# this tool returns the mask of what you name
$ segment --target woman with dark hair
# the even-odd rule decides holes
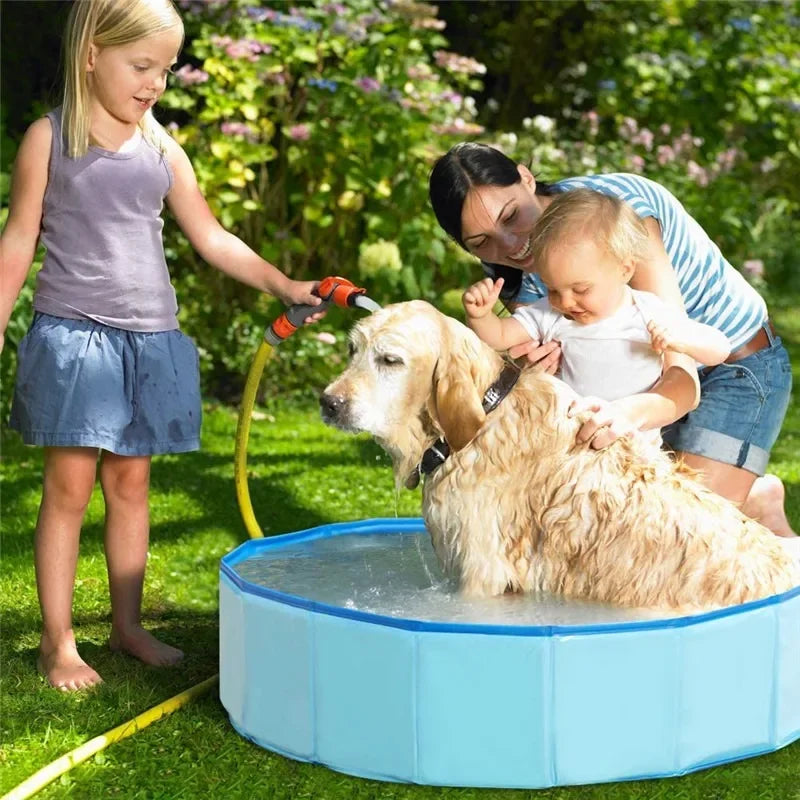
[[[505,279],[501,298],[513,307],[545,297],[548,291],[537,275],[530,242],[539,219],[556,194],[583,187],[618,197],[633,208],[648,230],[647,254],[638,261],[630,285],[635,289],[649,291],[685,311],[690,319],[710,325],[728,336],[732,351],[726,362],[713,368],[672,365],[649,391],[610,402],[590,402],[591,417],[581,428],[578,439],[601,449],[629,431],[662,428],[663,439],[689,466],[700,471],[706,484],[780,535],[794,536],[783,509],[784,486],[776,476],[763,474],[789,404],[792,380],[788,355],[769,320],[765,302],[724,257],[701,227],[663,186],[637,175],[619,173],[571,178],[554,183],[537,182],[530,170],[492,147],[472,142],[456,145],[436,162],[430,177],[430,199],[439,224],[462,247],[479,258],[488,277]],[[512,357],[524,356],[551,372],[557,370],[560,353],[557,343],[532,342],[510,350]]]

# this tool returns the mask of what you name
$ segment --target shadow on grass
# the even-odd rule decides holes
[[[154,692],[160,697],[166,697],[218,672],[218,648],[219,624],[217,611],[195,611],[176,607],[163,614],[145,614],[143,621],[144,627],[165,642],[184,651],[184,660],[174,667],[156,667],[147,665],[129,655],[111,650],[107,642],[111,621],[107,614],[77,614],[75,621],[76,640],[81,655],[106,681],[100,689],[105,695],[129,689],[128,684],[138,687],[137,692]],[[11,612],[4,613],[4,630],[3,665],[5,674],[15,678],[16,685],[13,693],[17,700],[6,694],[4,708],[7,727],[22,722],[14,716],[14,706],[24,704],[24,693],[42,691],[42,700],[46,701],[49,695],[60,697],[64,694],[50,689],[36,671],[39,629],[31,630],[31,619]],[[33,722],[26,718],[24,729],[29,733]],[[93,693],[74,696],[92,697]],[[143,705],[137,699],[136,706]]]
[[[202,451],[179,455],[155,457],[151,471],[151,541],[155,543],[188,538],[200,531],[222,526],[240,534],[243,542],[247,537],[238,507],[233,476],[233,452],[225,454]],[[271,454],[260,453],[248,457],[249,490],[254,508],[265,533],[303,529],[335,521],[321,509],[314,509],[286,485],[292,478],[317,471],[355,466],[388,476],[392,468],[379,447],[370,441],[353,440],[338,453],[303,452]],[[4,434],[2,443],[3,459],[16,462],[18,470],[14,478],[5,480],[3,485],[4,557],[12,559],[22,554],[30,559],[36,512],[41,494],[42,450],[24,445],[16,434]],[[175,493],[186,495],[187,514],[167,521],[158,520],[158,494],[170,495]],[[81,553],[103,552],[103,524],[89,521],[81,531]],[[292,441],[291,437],[271,436],[270,442]]]

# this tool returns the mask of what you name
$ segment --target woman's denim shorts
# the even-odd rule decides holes
[[[177,330],[149,333],[127,331],[86,320],[68,319],[37,313],[18,350],[18,365],[10,426],[20,432],[25,443],[42,446],[81,447],[100,448],[120,455],[137,456],[184,452],[198,449],[201,423],[198,353],[192,340]]]
[[[778,436],[788,407],[792,385],[792,375],[788,354],[780,340],[766,328],[771,345],[738,361],[700,370],[701,399],[697,408],[676,422],[662,429],[663,440],[674,450],[694,454],[745,469],[757,475],[763,475],[768,463],[770,451]]]

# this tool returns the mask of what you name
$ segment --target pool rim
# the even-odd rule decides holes
[[[391,616],[337,606],[255,584],[241,577],[233,567],[253,555],[252,551],[279,549],[285,545],[348,534],[362,535],[371,534],[389,535],[422,533],[427,530],[422,517],[386,517],[323,524],[299,531],[248,540],[221,558],[220,570],[240,591],[290,606],[328,615],[375,625],[419,632],[538,637],[599,635],[613,633],[631,633],[689,627],[722,618],[736,616],[762,608],[787,602],[800,595],[800,586],[769,597],[703,613],[659,619],[572,625],[507,625],[433,621]]]

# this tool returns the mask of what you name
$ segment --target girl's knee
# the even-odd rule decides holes
[[[91,498],[96,478],[96,467],[97,451],[87,448],[47,448],[45,455],[43,478],[43,503],[52,504],[76,512],[84,512]]]
[[[100,468],[100,480],[104,495],[107,499],[113,499],[125,502],[146,501],[149,491],[150,457],[132,457],[120,456],[109,453],[104,453]]]

